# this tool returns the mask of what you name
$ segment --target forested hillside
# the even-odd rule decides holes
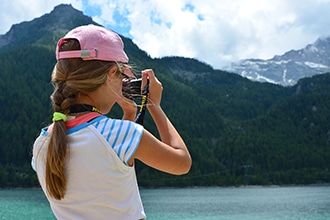
[[[193,166],[190,173],[184,176],[171,176],[149,168],[137,162],[137,175],[141,186],[149,187],[168,186],[194,186],[258,184],[306,184],[330,182],[329,160],[330,152],[330,74],[327,73],[300,80],[296,86],[286,87],[265,83],[252,82],[237,75],[214,69],[208,65],[193,59],[178,57],[169,57],[158,59],[152,59],[145,52],[140,50],[130,39],[124,38],[125,47],[131,63],[136,65],[136,72],[146,68],[153,68],[164,87],[162,106],[187,143],[193,158]],[[56,61],[54,52],[57,39],[72,27],[92,22],[89,18],[67,5],[61,5],[52,12],[31,22],[25,22],[15,26],[16,31],[2,37],[7,39],[9,43],[0,48],[0,121],[0,187],[24,187],[39,186],[36,177],[30,166],[32,144],[40,129],[50,123],[52,113],[49,99],[52,89],[50,74]],[[145,127],[157,135],[154,125],[147,114]],[[115,108],[108,116],[119,118],[121,114],[119,108]],[[63,14],[59,24],[55,18],[59,14]],[[59,10],[71,10],[70,13],[59,13]],[[21,33],[27,34],[24,38],[17,37]]]

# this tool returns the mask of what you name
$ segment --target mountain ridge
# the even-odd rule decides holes
[[[232,63],[230,66],[223,68],[226,70],[240,75],[254,81],[267,82],[287,86],[295,85],[301,78],[313,76],[313,75],[325,73],[330,71],[330,36],[326,37],[320,37],[313,43],[299,50],[291,50],[281,55],[275,55],[273,58],[265,60],[261,59],[246,59],[236,63]]]
[[[13,49],[27,44],[36,43],[46,36],[50,35],[55,34],[55,36],[62,36],[68,31],[76,26],[76,25],[73,21],[78,21],[82,24],[97,24],[89,17],[84,15],[82,12],[75,9],[69,4],[62,4],[55,7],[51,12],[34,19],[30,21],[25,21],[18,24],[14,24],[6,34],[0,36],[0,50],[4,50]],[[70,17],[75,17],[74,20],[68,18]]]
[[[330,71],[330,36],[319,38],[313,43],[299,50],[291,50],[281,55],[276,55],[272,58],[267,60],[250,58],[233,63],[221,69],[228,72],[234,73],[253,81],[264,82],[286,86],[292,86],[296,84],[299,79],[312,76],[316,74],[322,74]],[[36,43],[39,41],[50,41],[44,33],[48,33],[48,37],[53,37],[54,44],[58,38],[77,25],[73,22],[79,21],[79,25],[88,24],[94,24],[99,25],[92,20],[92,18],[85,15],[80,11],[73,8],[71,4],[61,4],[53,8],[51,12],[46,14],[39,18],[35,18],[29,22],[25,21],[18,24],[14,24],[6,34],[0,36],[0,52],[22,46],[23,44]],[[129,40],[122,36],[123,40],[130,44],[136,46],[129,38]],[[139,52],[142,56],[149,56],[144,50],[144,55]],[[186,77],[190,78],[192,76],[186,73]],[[73,17],[76,19],[68,19],[68,17]],[[135,59],[136,63],[140,61]],[[34,27],[29,29],[29,26]],[[184,73],[178,73],[182,75]]]

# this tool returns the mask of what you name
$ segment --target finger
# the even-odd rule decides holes
[[[142,76],[141,90],[141,92],[147,83],[148,79],[148,73],[144,70],[140,72],[143,74],[141,74]]]
[[[155,77],[153,71],[154,70],[149,69],[143,70],[142,73],[142,79],[141,92],[145,86],[148,82],[149,79],[149,81],[151,80],[153,81]]]
[[[160,84],[159,80],[157,79],[152,69],[147,69],[143,71],[142,74],[147,76],[147,77],[152,85],[153,84],[155,83]]]
[[[152,80],[151,78],[155,78],[155,77],[154,73],[152,69],[147,69],[143,71],[142,74],[148,76],[146,77]]]

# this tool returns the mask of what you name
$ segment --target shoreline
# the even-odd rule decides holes
[[[175,187],[139,187],[139,189],[180,189],[199,188],[267,188],[286,187],[315,187],[330,186],[330,183],[317,183],[313,184],[293,184],[273,185],[253,185],[227,186],[199,186]],[[42,188],[40,187],[0,187],[0,190],[42,190]]]

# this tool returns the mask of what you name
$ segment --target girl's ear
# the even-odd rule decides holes
[[[118,70],[118,68],[115,64],[109,71],[108,74],[108,78],[116,77],[115,76]]]

